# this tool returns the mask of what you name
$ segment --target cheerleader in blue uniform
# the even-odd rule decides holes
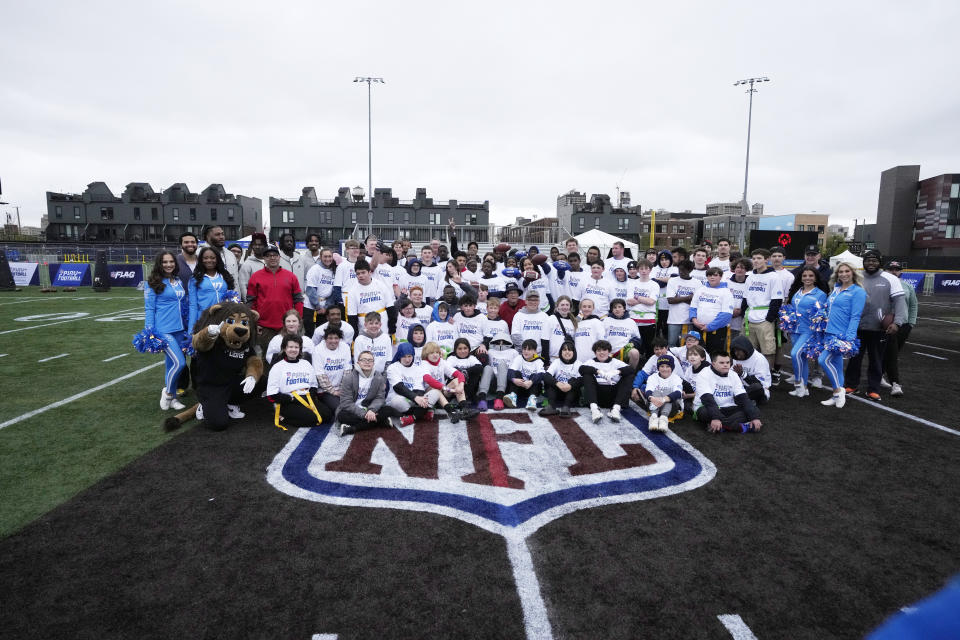
[[[818,338],[811,326],[813,317],[823,311],[827,300],[826,285],[821,279],[819,272],[815,267],[804,266],[792,285],[787,298],[794,309],[792,317],[796,320],[796,328],[790,331],[790,340],[792,345],[791,356],[796,389],[788,394],[797,397],[804,397],[810,395],[807,387],[809,372],[808,358],[803,351],[809,340]]]
[[[197,320],[207,308],[224,300],[224,294],[235,287],[232,275],[227,272],[221,257],[218,252],[209,247],[204,247],[198,253],[198,266],[188,284],[188,293],[189,315],[187,330],[192,332]]]
[[[145,328],[151,330],[165,341],[165,385],[161,392],[160,405],[162,410],[174,409],[181,410],[186,407],[176,398],[176,381],[186,365],[185,358],[181,344],[185,337],[184,317],[187,303],[187,296],[178,275],[178,267],[175,255],[167,251],[162,251],[157,255],[145,289]]]

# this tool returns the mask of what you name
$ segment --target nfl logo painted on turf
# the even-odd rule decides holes
[[[649,433],[645,418],[626,410],[623,422],[593,424],[585,412],[573,417],[542,417],[523,411],[487,412],[465,423],[432,420],[399,429],[375,429],[340,438],[323,427],[299,430],[268,468],[267,480],[282,492],[298,497],[332,504],[428,511],[455,517],[504,536],[527,535],[553,519],[577,509],[660,497],[700,487],[715,475],[715,465],[675,434]]]

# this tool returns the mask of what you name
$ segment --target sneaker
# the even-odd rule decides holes
[[[516,393],[512,392],[504,395],[502,403],[504,407],[511,408],[515,408],[517,401],[517,397]]]
[[[415,422],[414,416],[410,415],[405,415],[399,418],[399,422],[402,427],[413,425]]]
[[[537,409],[537,399],[535,395],[531,394],[528,398],[525,408],[532,411]]]
[[[840,395],[833,395],[828,399],[820,402],[824,406],[836,406],[836,402]]]
[[[871,400],[875,402],[881,402],[881,397],[879,393],[873,392],[868,392],[866,395],[867,399]]]
[[[901,385],[898,383],[892,383],[891,396],[899,397],[903,395],[903,391]]]
[[[846,394],[851,395],[856,395],[857,393],[857,389],[855,388],[849,387],[845,387],[844,390]]]
[[[790,395],[799,398],[805,397],[809,395],[809,392],[806,387],[801,384],[795,387],[794,391],[789,392],[788,395]]]
[[[571,411],[569,407],[565,406],[562,406],[559,411],[559,415],[562,417],[570,417],[571,415]]]
[[[170,408],[180,411],[187,407],[174,396],[170,401]]]
[[[812,377],[809,382],[809,386],[820,390],[823,386],[822,377]]]
[[[231,404],[227,404],[228,412],[228,417],[235,419],[240,419],[244,418],[246,414],[240,410],[239,406]]]
[[[341,423],[339,424],[335,424],[333,429],[342,437],[356,432],[356,426]]]
[[[796,384],[796,380],[795,376],[792,374],[782,380],[788,384]]]
[[[886,377],[882,377],[880,383],[880,387],[885,389],[889,389],[893,387],[892,386],[891,383],[887,381]]]
[[[608,413],[608,417],[611,421],[616,422],[620,422],[622,418],[620,405],[614,404]]]
[[[202,404],[198,403],[195,416],[198,421],[203,420],[204,418],[203,408]]]
[[[654,432],[659,431],[659,416],[655,415],[656,414],[651,414],[648,423],[648,430]]]
[[[450,403],[444,408],[452,424],[459,422],[462,416],[458,404],[454,403]]]
[[[596,404],[590,404],[591,416],[593,423],[599,423],[603,419],[603,415],[601,411]]]
[[[669,427],[669,420],[668,416],[660,416],[659,421],[659,430],[664,433],[668,431]]]
[[[834,396],[835,400],[834,405],[838,408],[842,408],[845,404],[847,394],[845,389],[842,389],[838,396]]]
[[[537,414],[543,417],[551,416],[560,414],[560,412],[555,408],[547,406],[541,409]]]
[[[779,385],[781,381],[781,370],[775,370],[771,372],[771,380],[773,385]]]
[[[498,398],[494,401],[493,409],[496,411],[500,411],[504,409],[505,405],[502,399]]]
[[[161,392],[160,405],[161,410],[169,410],[171,407],[171,403],[173,396],[168,395],[165,388],[162,388]]]
[[[460,411],[461,415],[464,420],[470,419],[480,414],[480,410],[466,406],[462,406]]]
[[[479,400],[477,404],[477,411],[480,412],[485,412],[488,410],[488,406],[487,402],[484,398],[483,400]]]

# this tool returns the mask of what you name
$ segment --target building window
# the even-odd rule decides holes
[[[179,220],[179,208],[173,208],[172,211],[172,218],[175,222]]]
[[[55,214],[57,218],[62,218],[62,206],[55,206]]]
[[[101,207],[100,212],[101,220],[113,220],[114,216],[113,207]]]
[[[213,221],[217,220],[217,213],[218,213],[216,208],[211,208],[210,211],[210,219]]]
[[[960,183],[952,183],[951,185],[950,198],[953,199],[960,197]],[[919,191],[918,194],[919,196]]]
[[[629,220],[626,218],[618,218],[618,230],[627,230],[629,227]]]
[[[472,225],[477,225],[478,223],[478,218],[477,214],[468,214],[470,215],[466,216],[466,220],[467,224]]]
[[[818,233],[823,233],[825,229],[824,225],[818,225],[817,228]]]
[[[228,220],[232,220],[231,221],[235,219],[234,209],[232,208],[228,208],[227,212],[228,218]]]
[[[157,221],[159,218],[158,208],[152,206],[151,210],[151,214],[152,220]]]
[[[678,232],[678,225],[672,225],[672,232],[673,234],[677,234]]]
[[[600,229],[600,217],[595,217],[594,222],[594,228]]]
[[[440,213],[429,213],[429,225],[441,225],[440,217]]]
[[[410,221],[410,213],[408,212],[404,212],[404,223],[409,223]],[[409,238],[409,232],[406,237]]]
[[[356,225],[357,221],[357,212],[355,211],[351,211],[351,223]]]
[[[190,208],[189,213],[189,217],[190,221],[196,221],[197,219],[197,212],[196,208]]]
[[[584,229],[585,225],[585,221],[583,217],[579,217],[581,218],[578,218],[578,223],[579,229]]]
[[[78,206],[74,206],[74,215],[75,219],[80,219],[81,217],[81,208]]]
[[[141,212],[139,207],[134,207],[133,210],[133,216],[134,220],[141,220]]]
[[[661,234],[667,233],[666,232],[666,225],[664,224],[657,224],[656,227],[656,233]]]

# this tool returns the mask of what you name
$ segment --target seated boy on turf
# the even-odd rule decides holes
[[[611,357],[611,344],[605,340],[599,340],[593,346],[594,357],[582,365],[580,369],[583,387],[584,400],[590,406],[592,422],[597,423],[603,419],[602,408],[609,408],[608,418],[614,422],[621,422],[621,409],[629,400],[631,386],[635,371],[632,367],[620,360]]]
[[[509,382],[508,386],[509,392],[504,396],[503,401],[506,406],[511,408],[520,406],[524,401],[528,410],[535,410],[537,406],[537,396],[541,391],[542,380],[544,373],[544,362],[537,353],[538,344],[535,339],[525,339],[521,345],[521,353],[515,356],[510,366],[508,377]]]
[[[731,341],[732,369],[742,378],[747,395],[758,405],[763,404],[770,399],[770,390],[772,378],[768,359],[755,349],[749,339],[745,336],[738,336]]]
[[[682,394],[683,381],[674,371],[674,358],[668,354],[658,357],[657,362],[658,374],[647,378],[644,394],[647,399],[650,412],[648,427],[650,431],[657,431],[666,432],[668,428],[668,418],[683,409]]]
[[[666,339],[662,337],[657,337],[652,341],[653,355],[648,358],[641,369],[637,373],[633,381],[633,389],[631,394],[631,398],[643,407],[647,407],[647,402],[646,397],[643,393],[647,379],[658,371],[657,360],[661,357],[670,353]]]
[[[488,410],[487,396],[493,383],[496,385],[496,393],[493,404],[493,409],[499,411],[505,407],[504,398],[509,380],[509,370],[517,354],[513,346],[512,339],[505,330],[496,332],[486,344],[488,361],[481,373],[479,388],[477,395],[477,409],[482,412]]]
[[[696,385],[697,396],[694,401],[694,410],[697,420],[707,424],[708,430],[715,433],[722,430],[743,433],[750,431],[759,431],[762,426],[759,411],[753,401],[749,398],[739,377],[730,373],[731,359],[728,353],[721,351],[716,354],[712,365],[703,369],[697,376]]]

